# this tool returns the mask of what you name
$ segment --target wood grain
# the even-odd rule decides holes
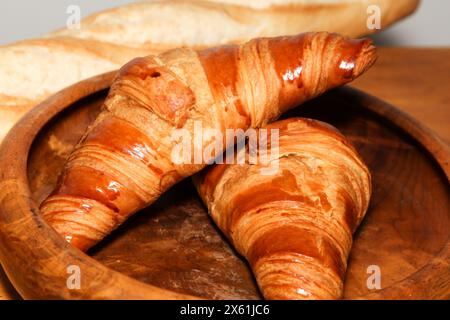
[[[86,118],[86,108],[96,113],[101,105],[106,94],[105,90],[111,83],[117,72],[112,72],[92,78],[63,90],[50,98],[29,112],[7,136],[0,149],[0,259],[4,270],[22,297],[29,299],[109,299],[113,297],[119,299],[142,299],[146,298],[181,299],[195,299],[191,296],[180,294],[140,282],[110,269],[72,247],[45,222],[39,213],[36,200],[31,197],[29,186],[29,178],[27,170],[27,161],[30,149],[44,125],[63,110],[71,105],[76,112],[72,119],[75,126],[83,124],[84,129],[89,122]],[[72,289],[67,285],[68,269],[75,265],[83,274],[81,282],[82,290]],[[49,148],[56,149],[55,156],[61,157],[60,148],[52,148],[53,143],[49,143]],[[95,93],[104,91],[100,99]],[[80,102],[85,108],[79,108]],[[73,131],[66,131],[70,136]],[[46,164],[51,165],[47,158]],[[74,133],[79,134],[82,130]]]
[[[385,222],[376,228],[362,228],[357,239],[354,252],[364,252],[373,257],[373,264],[385,263],[390,271],[383,282],[384,293],[372,293],[363,285],[367,275],[364,267],[367,261],[352,253],[346,296],[350,298],[360,296],[379,298],[385,295],[409,295],[420,298],[419,292],[407,292],[418,279],[408,276],[419,270],[419,274],[432,273],[448,265],[448,260],[439,259],[431,264],[425,264],[441,250],[450,250],[441,247],[448,236],[448,182],[439,173],[439,169],[429,165],[429,158],[420,152],[410,140],[398,140],[395,132],[382,130],[378,127],[355,122],[346,132],[364,155],[372,154],[374,150],[397,150],[399,154],[378,155],[386,166],[371,164],[381,179],[387,179],[386,185],[379,185],[373,206],[374,213],[369,216],[365,224],[370,225],[379,219]],[[354,85],[395,104],[436,130],[442,136],[450,142],[450,132],[446,123],[450,117],[449,99],[450,49],[398,49],[382,48],[379,62],[370,73]],[[137,254],[140,247],[136,247],[132,253],[124,256],[124,248],[130,249],[130,244],[137,241],[137,235],[144,235],[145,241],[157,241],[155,234],[162,218],[170,233],[180,228],[180,220],[188,223],[209,222],[201,213],[203,209],[200,203],[186,201],[185,210],[176,210],[176,205],[156,205],[151,213],[144,213],[130,222],[130,227],[110,239],[91,254],[105,265],[141,280],[172,289],[180,285],[181,277],[192,280],[196,273],[184,274],[162,264],[156,265],[152,271],[172,277],[170,283],[143,269],[142,256]],[[231,250],[221,238],[212,225],[193,233],[187,233],[189,241],[172,244],[187,256],[191,254],[189,247],[201,245],[198,236],[215,234],[214,242],[216,246],[212,253],[232,255],[230,268],[237,268],[241,275],[240,291],[235,291],[243,297],[258,297],[244,263],[231,254]],[[207,273],[200,285],[185,288],[187,294],[205,293],[205,286],[211,282],[221,285],[214,273]],[[431,206],[442,217],[438,230],[433,227],[422,229],[422,224],[430,221],[423,208]],[[0,299],[14,299],[19,297],[6,280],[4,274],[0,272]],[[448,278],[442,277],[442,283],[423,281],[422,297],[429,298],[430,282],[436,286],[448,288]],[[161,256],[161,248],[147,246],[146,253],[149,262]],[[53,140],[53,149],[64,156],[65,146],[73,144],[70,139],[64,142]],[[410,169],[403,171],[398,177],[387,180],[388,175],[382,171],[391,172],[401,169],[401,163],[410,164]],[[382,238],[389,234],[401,234],[399,242],[376,241],[378,236]],[[444,200],[439,202],[422,190],[434,191]],[[184,267],[201,266],[199,261],[191,261]],[[404,200],[397,202],[391,193],[401,194]],[[407,220],[407,211],[416,216],[415,220]],[[34,195],[38,202],[45,192],[45,188],[40,190],[41,195]],[[377,138],[369,141],[367,133]],[[398,184],[397,178],[407,184]],[[341,130],[346,128],[341,123]],[[228,277],[237,276],[229,273]],[[224,292],[230,288],[225,286]],[[315,115],[324,120],[323,116]]]

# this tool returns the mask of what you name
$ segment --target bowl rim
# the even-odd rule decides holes
[[[5,138],[0,148],[0,261],[8,277],[20,295],[27,299],[200,299],[200,297],[178,293],[141,282],[111,269],[79,250],[71,246],[46,223],[39,213],[39,209],[32,199],[28,184],[27,167],[28,155],[33,142],[43,127],[58,114],[77,101],[95,93],[108,89],[118,71],[112,71],[77,83],[55,94],[29,111],[13,128]],[[450,299],[450,241],[448,237],[446,243],[438,254],[422,267],[406,278],[388,287],[362,296],[356,299],[391,299],[397,296],[413,299]],[[448,180],[450,179],[450,147],[439,136],[410,116],[387,103],[349,86],[336,89],[344,97],[350,98],[366,109],[387,120],[403,131],[424,147],[436,162]],[[69,289],[67,283],[68,274],[67,266],[79,266],[81,273],[82,289]]]

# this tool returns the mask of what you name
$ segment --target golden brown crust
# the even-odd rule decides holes
[[[0,142],[21,116],[54,93],[77,82],[98,74],[118,69],[126,62],[138,56],[152,54],[154,51],[135,48],[131,49],[111,44],[96,41],[59,37],[48,39],[35,39],[23,41],[0,47],[0,112],[2,116],[0,120]]]
[[[270,164],[216,165],[195,176],[194,182],[213,219],[237,249],[249,262],[264,296],[269,299],[336,299],[342,296],[347,259],[351,246],[353,233],[363,218],[368,206],[371,193],[370,173],[354,149],[337,130],[318,121],[296,118],[270,124],[267,129],[279,129],[279,169],[272,175],[262,175],[261,170]]]
[[[0,121],[0,141],[21,116],[32,107],[63,88],[94,75],[117,69],[132,58],[160,52],[185,45],[195,49],[229,43],[241,43],[255,37],[285,35],[290,35],[308,31],[324,31],[336,32],[353,37],[361,36],[376,30],[368,30],[366,24],[368,3],[364,1],[325,1],[321,0],[263,1],[231,1],[225,2],[211,1],[175,1],[137,3],[97,13],[82,20],[81,30],[65,28],[55,32],[42,39],[28,40],[0,47],[0,77],[8,81],[0,82],[0,112],[4,115]],[[371,0],[370,4],[379,5],[383,14],[383,28],[414,11],[419,0]]]
[[[162,54],[133,60],[122,69],[113,84],[103,110],[69,158],[56,190],[41,206],[42,212],[55,229],[84,250],[100,240],[130,215],[156,200],[160,195],[176,182],[201,170],[209,160],[218,155],[214,153],[200,163],[176,164],[172,161],[172,152],[177,142],[173,140],[172,135],[175,129],[182,129],[194,137],[194,128],[199,121],[204,128],[215,128],[225,136],[225,129],[245,129],[251,127],[258,127],[276,119],[281,113],[331,88],[349,82],[375,61],[376,55],[373,47],[368,40],[351,40],[335,34],[313,33],[290,37],[257,39],[240,46],[229,46],[198,52],[191,49],[176,49]],[[280,74],[293,73],[292,65],[303,70],[294,76],[302,79],[301,87],[280,78]],[[218,137],[204,137],[203,143],[192,143],[193,148],[202,152],[204,146],[217,142]],[[357,61],[345,74],[338,69],[346,61]],[[287,58],[295,60],[293,65],[288,64],[282,68],[276,67],[276,62]],[[65,206],[62,218],[60,201],[70,200],[70,206]],[[270,50],[272,42],[287,50],[279,51]],[[76,241],[78,235],[90,241]],[[368,65],[358,66],[359,60]],[[214,68],[219,62],[222,68]]]

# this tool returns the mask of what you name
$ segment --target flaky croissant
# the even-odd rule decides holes
[[[371,185],[369,171],[353,148],[336,129],[319,121],[295,118],[270,124],[267,129],[279,129],[279,139],[278,156],[267,163],[235,165],[220,164],[209,168],[193,177],[197,188],[213,219],[239,252],[249,261],[264,297],[268,299],[334,299],[342,297],[348,255],[351,249],[353,233],[365,215],[371,194]],[[271,166],[277,159],[277,171],[270,175],[261,174],[261,169]]]
[[[97,243],[132,214],[155,201],[162,193],[178,181],[201,170],[209,161],[193,164],[175,164],[171,155],[175,144],[172,134],[176,129],[183,129],[194,135],[194,126],[199,122],[205,127],[217,129],[223,133],[228,129],[259,127],[274,120],[283,112],[321,94],[328,89],[350,82],[372,65],[376,58],[375,49],[369,40],[352,40],[336,34],[322,33],[308,33],[289,37],[267,38],[256,39],[240,46],[226,46],[200,51],[185,48],[172,50],[157,56],[150,56],[133,60],[121,69],[111,88],[101,113],[87,131],[68,159],[55,190],[41,205],[41,212],[50,224],[72,244],[80,249],[85,250]],[[218,139],[214,137],[204,138],[203,146]],[[209,155],[212,160],[223,149]],[[194,144],[193,148],[202,150],[202,144]]]

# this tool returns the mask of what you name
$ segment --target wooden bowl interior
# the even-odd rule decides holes
[[[421,268],[443,248],[450,234],[450,192],[448,182],[443,173],[424,149],[402,132],[363,108],[348,101],[338,91],[334,91],[291,112],[288,116],[302,116],[326,121],[341,130],[356,147],[370,168],[373,180],[373,194],[370,208],[364,221],[355,236],[355,242],[351,253],[345,287],[345,298],[361,297],[372,292],[367,286],[368,267],[373,265],[380,266],[382,287],[387,288],[406,278]],[[89,253],[93,257],[108,267],[141,281],[182,293],[217,299],[257,299],[261,297],[247,263],[234,251],[209,218],[190,180],[186,180],[173,188],[154,204],[133,217]],[[58,116],[42,129],[31,149],[28,162],[28,176],[33,199],[39,204],[51,192],[66,158],[89,124],[96,116],[107,93],[106,89],[79,101]]]

